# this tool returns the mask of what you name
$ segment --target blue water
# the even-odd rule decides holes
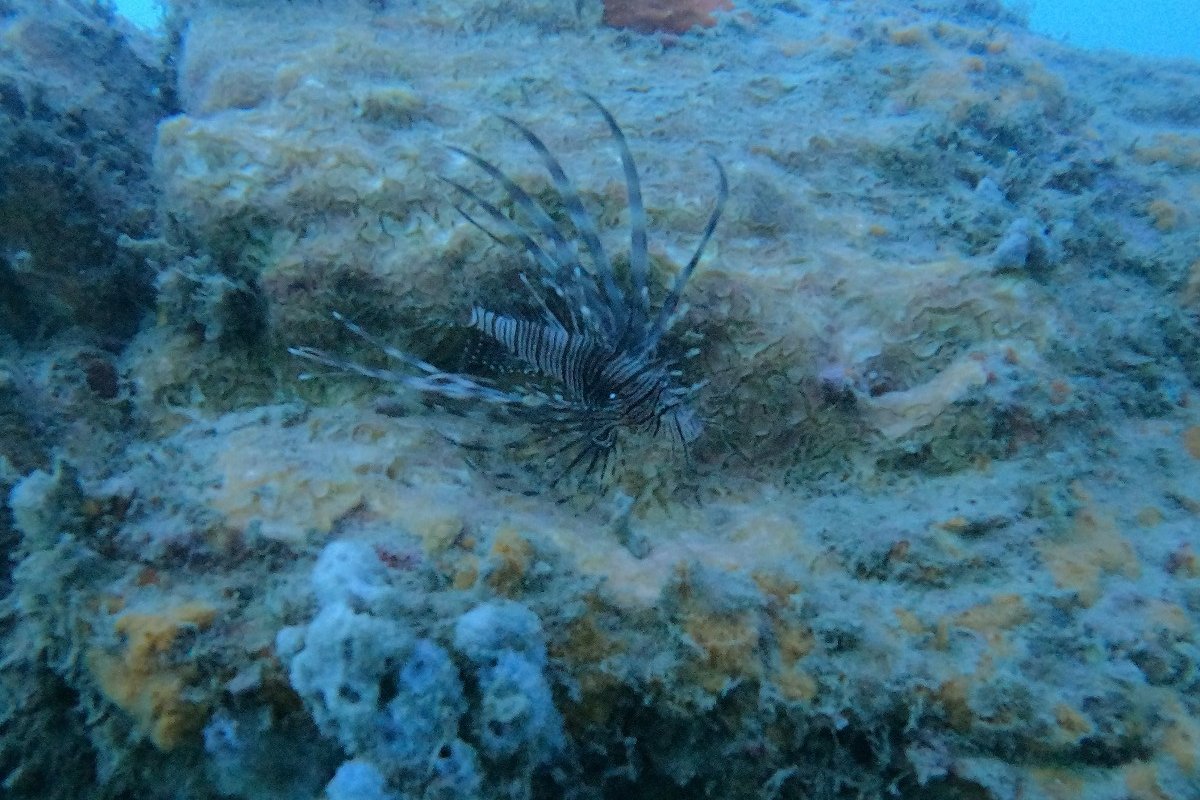
[[[115,5],[118,11],[126,17],[141,27],[150,28],[157,26],[162,16],[162,10],[159,0],[116,0]]]
[[[1154,56],[1200,58],[1200,4],[1193,0],[1148,0],[1142,3],[1135,3],[1128,0],[1040,0],[1031,4],[1030,27],[1037,31],[1087,49],[1113,49]]]
[[[1113,49],[1152,56],[1200,58],[1200,3],[1195,0],[1148,0],[1139,4],[1126,0],[1036,0],[1020,6],[1029,8],[1031,27],[1036,31],[1087,49]],[[128,18],[143,27],[155,27],[161,18],[160,0],[116,0],[115,6]]]

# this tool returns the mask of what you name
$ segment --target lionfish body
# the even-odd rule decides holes
[[[649,306],[646,221],[637,169],[624,135],[611,113],[592,96],[584,96],[603,116],[622,162],[630,220],[629,287],[621,288],[594,221],[556,157],[536,134],[515,120],[502,116],[535,150],[546,169],[570,224],[557,223],[546,208],[492,163],[469,151],[451,148],[489,176],[505,193],[515,212],[509,213],[458,181],[443,179],[487,216],[494,229],[459,208],[464,217],[498,243],[519,250],[538,269],[536,281],[519,275],[537,319],[505,314],[475,304],[466,325],[493,342],[543,380],[509,389],[490,379],[444,371],[384,343],[340,315],[334,314],[346,327],[410,369],[405,372],[373,368],[340,360],[312,348],[290,348],[292,354],[332,367],[396,383],[442,397],[480,401],[505,408],[535,426],[539,438],[557,443],[553,456],[567,459],[558,477],[581,466],[588,475],[599,465],[602,478],[622,433],[666,434],[686,452],[704,428],[687,401],[700,384],[682,387],[672,363],[658,356],[658,346],[672,324],[684,289],[718,223],[728,191],[724,171],[714,159],[719,179],[717,200],[691,259],[680,272],[656,313]]]

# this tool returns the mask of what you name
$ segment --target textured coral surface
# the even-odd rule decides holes
[[[26,341],[76,324],[100,336],[128,338],[151,302],[150,270],[138,252],[122,247],[122,237],[143,238],[153,231],[156,208],[149,161],[156,121],[172,107],[166,72],[148,38],[117,28],[111,15],[89,4],[70,0],[15,0],[0,5],[0,242],[0,282],[0,334]]]
[[[158,267],[156,303],[131,340],[100,335],[89,318],[0,340],[0,540],[6,551],[0,669],[0,780],[11,797],[184,798],[971,798],[981,800],[1189,800],[1200,795],[1200,567],[1195,533],[1200,515],[1200,137],[1200,66],[1083,54],[1033,36],[1000,3],[752,2],[670,41],[605,25],[600,2],[425,0],[410,3],[192,0],[175,4],[163,61],[175,66],[179,112],[159,120],[151,165],[130,153],[129,176],[154,173],[160,236],[124,245]],[[707,425],[686,461],[664,441],[630,441],[605,492],[587,480],[552,486],[526,429],[470,405],[430,401],[363,378],[305,372],[285,348],[304,344],[377,366],[381,355],[329,317],[337,310],[392,345],[458,371],[489,357],[460,327],[472,302],[521,309],[529,264],[461,217],[448,177],[497,202],[496,186],[446,145],[478,150],[564,218],[538,157],[497,113],[535,128],[573,178],[623,276],[629,239],[624,180],[605,125],[577,90],[598,96],[620,121],[643,174],[654,303],[691,254],[716,192],[710,155],[729,173],[730,201],[669,341]]]
[[[657,32],[683,34],[695,27],[711,28],[717,23],[712,12],[732,10],[733,4],[727,0],[605,0],[603,19],[604,23],[619,28],[626,28],[643,33],[653,33]]]

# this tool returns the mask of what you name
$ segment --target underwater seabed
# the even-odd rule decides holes
[[[1000,3],[609,3],[193,1],[175,4],[157,44],[83,3],[0,1],[0,282],[0,544],[10,556],[0,576],[0,781],[15,798],[920,798],[1186,800],[1200,795],[1197,517],[1200,513],[1200,238],[1200,66],[1077,52],[1033,35]],[[305,347],[375,369],[404,368],[331,316],[335,311],[397,351],[457,376],[500,363],[463,329],[472,305],[545,322],[582,309],[539,285],[531,248],[494,241],[455,206],[512,244],[498,219],[530,208],[449,145],[478,154],[545,208],[556,230],[572,232],[570,200],[508,115],[540,136],[581,196],[621,286],[637,285],[626,175],[609,126],[581,92],[596,96],[618,121],[639,169],[648,231],[648,309],[658,309],[696,248],[717,194],[713,158],[728,173],[729,201],[661,346],[705,431],[692,442],[624,431],[604,475],[546,460],[537,417],[318,368],[287,353]]]

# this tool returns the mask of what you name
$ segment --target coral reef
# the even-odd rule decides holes
[[[1194,535],[1200,510],[1200,335],[1199,66],[1081,53],[1031,35],[1000,2],[737,3],[736,18],[693,36],[647,36],[601,24],[599,3],[361,2],[190,0],[175,4],[166,52],[178,67],[179,112],[158,124],[153,153],[104,116],[71,141],[82,150],[100,132],[164,224],[160,242],[116,247],[157,261],[156,314],[116,316],[104,291],[88,312],[66,303],[45,337],[14,316],[0,367],[0,575],[0,783],[12,798],[423,798],[978,798],[982,800],[1192,800],[1200,786],[1200,575]],[[629,269],[626,183],[576,87],[598,96],[619,118],[641,170],[650,239],[648,294],[659,302],[692,252],[711,205],[711,154],[729,170],[729,203],[665,353],[710,382],[696,394],[706,429],[687,462],[655,448],[625,453],[627,478],[603,495],[555,491],[519,476],[523,430],[474,410],[340,376],[301,376],[285,348],[302,343],[371,363],[376,354],[330,317],[337,310],[401,349],[457,373],[482,356],[460,325],[474,300],[529,306],[523,261],[460,217],[443,176],[481,192],[487,183],[443,145],[453,143],[500,165],[566,225],[538,158],[493,112],[517,117],[542,134],[594,215],[617,274]],[[72,103],[94,114],[91,77],[59,85],[39,130],[64,136]],[[0,1],[6,41],[27,44],[50,31],[29,3]],[[80,201],[78,229],[143,238],[116,192],[111,217]],[[0,59],[26,106],[17,129],[35,130],[31,88],[56,72]],[[151,79],[116,91],[131,108],[169,107]],[[74,50],[82,60],[104,41],[123,65],[128,41],[106,29]],[[103,20],[103,12],[58,2],[52,20]],[[0,109],[17,107],[0,82]]]

